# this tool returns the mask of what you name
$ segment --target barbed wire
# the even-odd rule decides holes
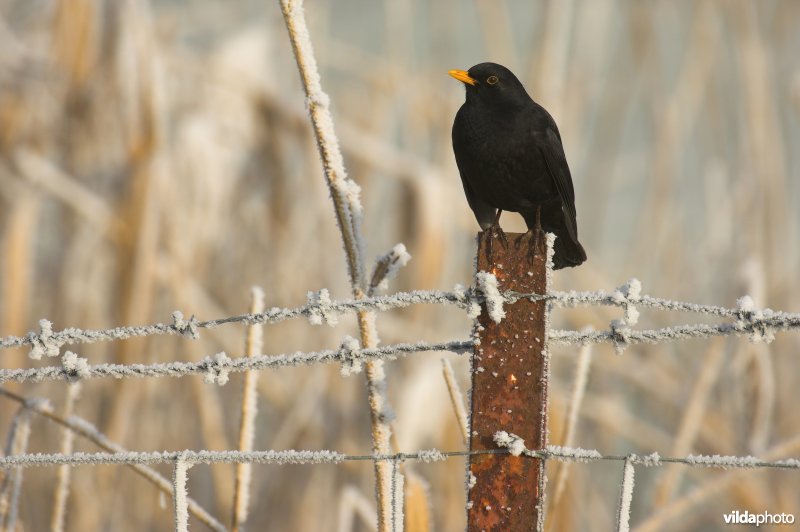
[[[562,462],[584,463],[600,461],[625,462],[648,467],[658,467],[671,464],[727,469],[752,469],[757,468],[800,469],[800,459],[764,460],[751,456],[691,455],[680,457],[661,456],[657,453],[619,455],[602,453],[596,450],[576,447],[548,446],[541,450],[523,449],[519,454],[508,448],[501,448],[484,450],[459,450],[445,451],[430,449],[407,453],[379,454],[347,454],[329,450],[287,450],[235,451],[183,450],[177,451],[77,452],[69,454],[55,453],[39,453],[15,455],[0,457],[0,468],[33,467],[64,465],[151,465],[175,462],[181,460],[193,465],[222,463],[226,464],[249,463],[283,465],[287,464],[310,465],[326,463],[335,464],[350,461],[417,461],[425,463],[444,461],[451,458],[493,454],[515,454],[537,459],[554,460]]]
[[[447,351],[457,353],[463,353],[473,348],[475,344],[472,340],[432,343],[423,342],[394,344],[375,348],[358,349],[350,347],[344,342],[342,348],[308,352],[298,352],[293,354],[267,355],[230,358],[223,352],[196,362],[174,362],[147,364],[108,364],[90,365],[82,358],[80,364],[37,368],[13,369],[0,370],[0,382],[38,382],[56,380],[73,380],[109,377],[117,378],[138,377],[180,377],[192,374],[202,374],[209,383],[226,384],[229,373],[323,363],[337,362],[351,365],[362,360],[389,360],[411,353],[429,351]]]
[[[331,301],[327,289],[308,293],[309,304],[292,308],[272,308],[262,313],[251,313],[201,321],[192,316],[187,320],[181,311],[173,311],[173,324],[157,323],[139,326],[127,326],[96,330],[71,327],[54,332],[50,320],[40,320],[40,332],[30,332],[24,336],[8,336],[0,338],[0,349],[31,346],[31,358],[37,359],[44,355],[57,357],[62,346],[121,340],[137,337],[160,335],[180,335],[196,339],[201,329],[210,329],[229,324],[272,324],[305,316],[314,325],[324,324],[335,325],[341,316],[367,310],[385,311],[420,304],[451,304],[463,309],[473,316],[487,299],[480,285],[468,288],[457,286],[453,291],[417,290],[367,298]],[[549,339],[557,344],[579,344],[609,342],[618,344],[645,343],[726,335],[749,335],[761,340],[771,341],[774,332],[800,328],[800,313],[755,309],[748,295],[740,298],[736,309],[678,301],[637,294],[640,289],[639,281],[634,279],[614,291],[566,292],[553,291],[545,295],[507,291],[500,294],[505,305],[524,299],[546,301],[557,307],[594,306],[615,306],[638,314],[637,307],[702,314],[731,319],[735,321],[715,325],[705,324],[688,324],[649,330],[637,330],[630,327],[637,320],[615,321],[609,329],[601,331],[550,330]]]
[[[251,326],[278,323],[291,319],[305,318],[313,325],[336,325],[342,316],[368,311],[385,311],[423,304],[453,305],[465,311],[469,318],[476,318],[484,308],[491,309],[490,319],[500,322],[506,314],[503,307],[524,299],[548,302],[548,307],[605,306],[621,308],[622,316],[611,321],[607,330],[547,330],[547,345],[612,344],[619,353],[630,345],[719,336],[747,336],[753,341],[772,342],[776,332],[800,329],[800,314],[756,308],[749,296],[741,297],[734,308],[685,302],[641,295],[641,284],[635,278],[612,291],[570,292],[551,291],[544,295],[498,290],[495,276],[481,271],[473,287],[456,286],[452,291],[420,290],[337,301],[332,300],[327,289],[307,293],[307,304],[291,308],[274,307],[269,310],[202,321],[175,310],[172,322],[89,330],[71,327],[56,331],[49,320],[40,320],[40,332],[0,338],[0,349],[30,346],[30,359],[60,356],[61,364],[43,367],[0,369],[0,383],[58,381],[78,382],[85,379],[179,377],[200,373],[206,382],[224,385],[232,373],[325,363],[340,363],[343,376],[360,371],[366,361],[394,359],[416,353],[444,351],[465,354],[480,345],[477,337],[441,342],[400,343],[364,348],[358,340],[345,335],[339,348],[285,354],[230,357],[222,351],[199,361],[143,364],[90,364],[88,360],[62,347],[156,335],[178,335],[197,340],[201,330],[232,324]],[[402,489],[402,475],[397,473],[397,464],[406,461],[431,462],[481,454],[505,454],[566,462],[624,462],[618,521],[623,530],[629,518],[635,466],[655,467],[667,464],[730,469],[774,468],[800,470],[800,459],[767,460],[751,456],[692,455],[662,458],[658,453],[618,455],[577,447],[550,446],[539,450],[528,450],[519,438],[500,431],[495,437],[498,448],[478,451],[429,449],[410,453],[345,454],[328,450],[129,451],[108,446],[106,451],[91,453],[16,453],[0,458],[0,469],[59,466],[117,464],[140,468],[162,463],[173,463],[172,493],[175,497],[176,530],[184,530],[190,512],[216,531],[225,528],[186,494],[187,469],[197,464],[310,464],[370,461],[376,464],[391,462],[392,523],[400,522],[397,492]],[[652,329],[638,329],[639,308],[698,314],[724,319],[722,323],[695,323]],[[85,433],[94,434],[97,441],[106,441],[103,435],[84,420],[69,418]],[[31,402],[28,408],[38,411]],[[157,484],[164,489],[161,477]]]

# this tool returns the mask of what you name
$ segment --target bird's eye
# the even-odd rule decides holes
[[[488,77],[486,81],[489,85],[493,85],[497,83],[499,80],[497,76],[493,75],[489,77]]]

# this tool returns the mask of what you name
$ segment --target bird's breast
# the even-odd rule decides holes
[[[478,195],[492,206],[505,210],[518,212],[532,208],[558,195],[552,180],[548,175],[546,166],[527,125],[517,120],[470,112],[459,114],[454,125],[453,140],[456,157],[462,177]]]

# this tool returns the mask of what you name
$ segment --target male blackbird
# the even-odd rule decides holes
[[[522,214],[528,228],[526,236],[531,254],[539,246],[533,230],[538,227],[556,235],[553,261],[555,269],[580,265],[586,260],[586,254],[578,239],[573,185],[558,129],[551,115],[531,98],[515,75],[504,66],[489,62],[476,65],[467,71],[451,70],[448,74],[466,85],[466,100],[457,113],[452,130],[453,149],[468,202],[482,230],[489,231],[489,247],[493,238],[498,237],[505,243],[505,236],[499,225],[501,211],[513,211]]]

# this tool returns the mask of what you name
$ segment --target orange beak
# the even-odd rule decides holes
[[[451,70],[447,72],[450,76],[466,84],[473,85],[473,86],[478,84],[477,80],[469,76],[468,72],[461,70]]]

